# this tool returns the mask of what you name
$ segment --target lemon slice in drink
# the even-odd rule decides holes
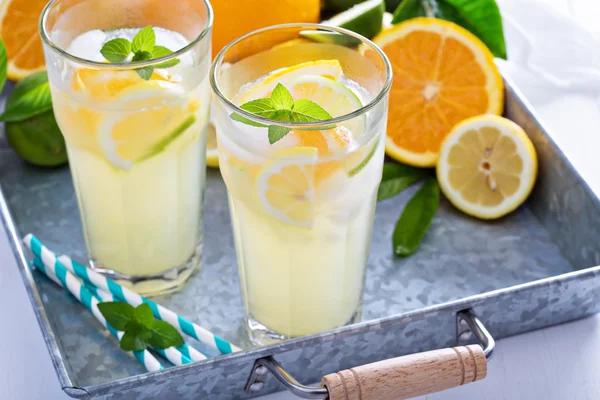
[[[468,119],[454,127],[441,146],[437,169],[438,182],[444,194],[457,208],[470,215],[483,219],[493,219],[501,217],[516,209],[529,195],[535,182],[537,171],[537,158],[533,144],[524,131],[515,123],[499,116],[483,115]]]
[[[274,160],[264,166],[257,179],[257,188],[259,201],[266,212],[281,223],[303,227],[308,227],[312,226],[314,195],[314,181],[315,167],[318,157],[318,150],[313,147],[295,147],[282,150],[274,154]]]
[[[181,89],[174,84],[167,82],[150,80],[131,86],[122,91],[119,99],[114,102],[113,107],[124,111],[120,113],[113,113],[100,124],[99,141],[105,157],[117,168],[130,169],[134,162],[144,160],[161,152],[169,146],[189,128],[196,121],[195,112],[199,107],[198,101],[185,96]]]
[[[342,74],[342,69],[338,60],[319,60],[302,63],[277,70],[269,75],[264,79],[246,91],[240,100],[240,104],[242,104],[255,99],[268,97],[279,82],[287,87],[289,82],[294,79],[307,75],[316,75],[334,80],[338,80]]]

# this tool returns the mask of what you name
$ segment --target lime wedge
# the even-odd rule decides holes
[[[385,29],[391,28],[394,25],[392,24],[393,18],[393,14],[386,12],[383,16],[383,21],[382,28]]]
[[[385,4],[384,0],[370,0],[360,3],[345,11],[336,15],[330,19],[322,22],[322,24],[326,25],[339,27],[347,29],[362,35],[370,39],[379,33],[382,29],[382,23],[385,10]]]

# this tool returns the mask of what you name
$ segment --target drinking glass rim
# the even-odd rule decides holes
[[[205,38],[211,30],[214,20],[214,15],[212,7],[208,0],[201,0],[205,5],[207,12],[207,19],[204,28],[197,37],[185,46],[165,56],[154,59],[144,61],[126,62],[115,63],[94,61],[72,55],[52,41],[47,33],[45,25],[49,11],[59,0],[50,0],[46,5],[43,10],[38,21],[38,27],[42,41],[62,56],[74,62],[98,69],[127,69],[138,68],[155,65],[178,57],[191,50],[194,46]]]
[[[340,123],[359,116],[365,113],[374,107],[385,98],[391,88],[393,76],[391,64],[388,58],[381,48],[373,42],[359,34],[343,28],[336,27],[312,23],[290,23],[269,26],[252,31],[235,39],[226,45],[218,54],[213,61],[210,72],[210,82],[214,93],[218,96],[220,100],[233,109],[237,113],[253,121],[269,125],[274,125],[286,127],[308,127],[313,128]],[[229,100],[221,90],[218,83],[217,75],[217,65],[221,63],[229,49],[238,43],[247,38],[263,32],[277,30],[287,28],[302,28],[335,32],[350,36],[356,39],[374,49],[383,60],[385,65],[386,74],[385,83],[377,95],[369,102],[358,109],[346,114],[331,119],[314,122],[302,122],[280,121],[267,118],[245,111]]]

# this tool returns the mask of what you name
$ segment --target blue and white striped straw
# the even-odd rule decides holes
[[[68,271],[54,258],[55,262],[50,254],[44,251],[40,251],[40,260],[34,263],[36,268],[45,274],[52,280],[67,290],[90,311],[101,324],[107,328],[114,337],[120,340],[123,334],[107,323],[97,306],[98,301],[90,291],[85,287],[81,281]],[[161,370],[164,368],[157,359],[146,350],[129,352],[150,372]]]
[[[170,310],[142,296],[128,288],[120,285],[114,281],[69,258],[68,256],[59,256],[57,264],[63,265],[66,269],[93,286],[111,293],[114,297],[135,307],[143,303],[148,304],[151,308],[155,317],[165,321],[172,325],[183,333],[216,350],[223,354],[227,354],[242,350],[236,346]],[[44,259],[41,255],[42,251],[54,257],[57,256],[48,249],[32,234],[27,234],[23,240],[27,247],[37,256]]]
[[[206,359],[207,357],[194,348],[184,343],[183,345],[164,349],[157,349],[153,347],[151,348],[175,365],[181,365],[189,363],[193,361],[201,361]],[[84,284],[86,287],[100,302],[106,302],[121,301],[117,299],[110,293],[89,284]]]

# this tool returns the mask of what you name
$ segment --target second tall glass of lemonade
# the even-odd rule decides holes
[[[202,226],[206,136],[210,104],[208,76],[211,58],[210,36],[213,12],[206,0],[177,0],[175,7],[161,0],[52,0],[41,15],[40,26],[56,119],[66,140],[70,165],[91,265],[145,294],[156,294],[177,290],[200,265],[202,245]]]
[[[346,30],[315,25],[288,24],[262,29],[241,37],[224,48],[215,59],[211,73],[211,82],[216,99],[213,103],[213,112],[216,118],[220,169],[228,189],[230,210],[242,289],[247,311],[247,321],[251,339],[259,343],[316,333],[357,321],[360,317],[364,279],[371,239],[376,199],[383,164],[388,94],[391,83],[391,68],[385,55],[370,41]],[[314,103],[326,112],[315,111]],[[290,96],[282,94],[282,86]]]

